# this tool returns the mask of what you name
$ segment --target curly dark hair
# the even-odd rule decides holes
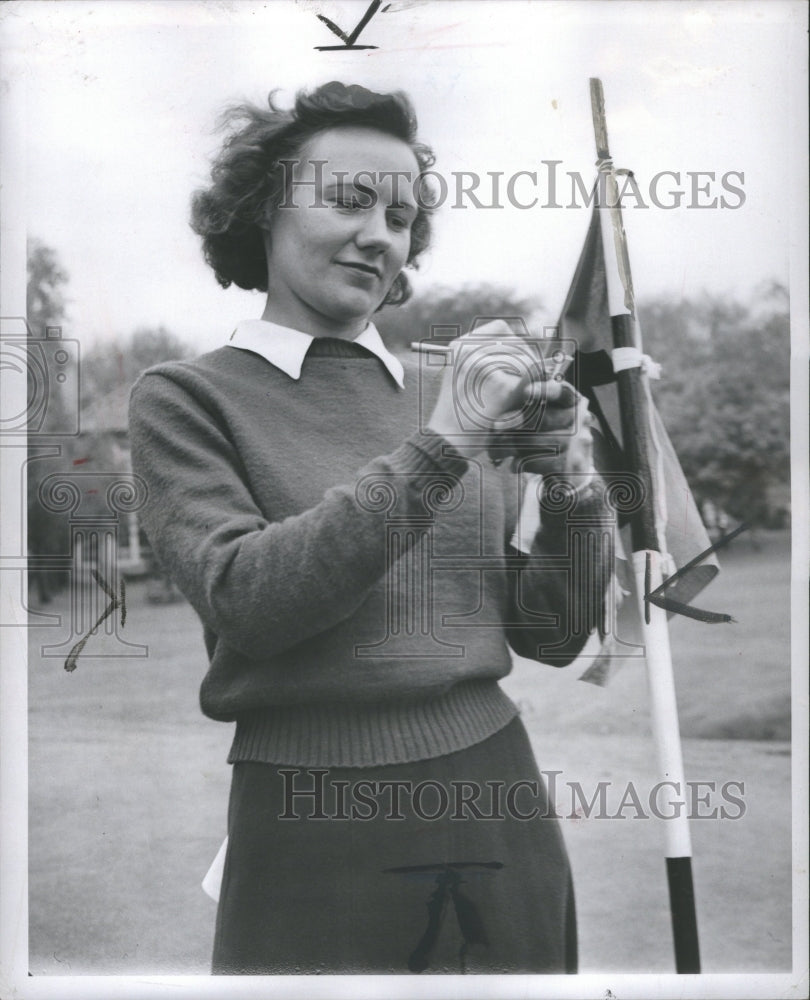
[[[347,85],[334,81],[309,92],[299,91],[292,111],[277,108],[270,93],[267,110],[247,102],[228,107],[220,118],[220,128],[227,133],[223,146],[212,163],[210,187],[195,192],[192,197],[191,228],[202,237],[204,256],[223,288],[234,283],[243,289],[267,291],[267,267],[262,224],[266,227],[267,211],[277,208],[288,192],[284,190],[286,172],[279,164],[299,157],[305,144],[320,131],[341,126],[368,126],[405,141],[413,151],[419,166],[420,197],[412,229],[407,264],[413,267],[430,242],[430,216],[436,198],[424,175],[436,161],[431,149],[416,139],[417,121],[411,102],[403,92],[376,93],[358,85]],[[380,306],[405,303],[411,293],[406,275],[400,272]]]

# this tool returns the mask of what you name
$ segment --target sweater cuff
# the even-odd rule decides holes
[[[575,482],[560,475],[546,478],[543,484],[540,501],[541,523],[541,531],[548,529],[552,531],[563,529],[570,520],[578,521],[609,520],[611,515],[605,496],[605,483],[599,476],[595,475],[584,488],[576,489]]]
[[[395,465],[403,465],[415,472],[440,472],[449,473],[462,477],[469,467],[468,459],[461,455],[453,445],[440,434],[428,429],[411,435],[390,457]]]

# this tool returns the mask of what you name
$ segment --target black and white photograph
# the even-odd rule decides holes
[[[0,7],[0,525],[0,999],[347,996],[802,998],[808,996],[808,316],[808,12],[796,0],[39,0],[12,0]]]

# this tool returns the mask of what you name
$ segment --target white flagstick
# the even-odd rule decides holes
[[[600,177],[600,218],[614,346],[613,356],[619,394],[623,447],[629,472],[639,477],[644,486],[645,498],[631,521],[634,570],[639,598],[655,746],[663,796],[659,796],[662,814],[673,818],[665,820],[666,861],[677,973],[700,973],[700,965],[685,784],[678,717],[666,612],[643,599],[663,581],[665,553],[655,514],[654,476],[650,461],[650,413],[640,334],[636,323],[633,289],[616,176],[610,157],[601,80],[590,79],[590,91]]]

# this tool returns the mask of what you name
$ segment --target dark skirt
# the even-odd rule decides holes
[[[363,768],[298,768],[247,762],[235,763],[229,808],[229,842],[219,902],[213,959],[213,974],[446,973],[560,973],[577,971],[576,920],[571,875],[558,821],[554,816],[522,722],[517,718],[489,739],[451,755],[413,763]]]

